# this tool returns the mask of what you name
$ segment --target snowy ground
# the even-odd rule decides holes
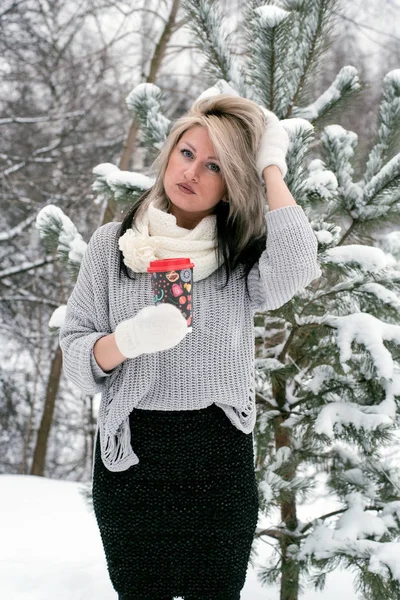
[[[116,600],[117,596],[109,582],[100,539],[93,513],[89,509],[81,492],[82,487],[79,483],[51,480],[33,476],[1,475],[0,480],[0,599],[8,600]],[[306,591],[303,600],[335,600],[339,597],[356,600],[350,574],[336,571],[328,580],[327,588],[322,592]],[[278,588],[264,588],[258,582],[255,569],[250,567],[241,600],[279,600]],[[317,514],[318,502],[302,508],[302,521]],[[261,543],[259,547],[259,563],[268,551],[269,545]]]

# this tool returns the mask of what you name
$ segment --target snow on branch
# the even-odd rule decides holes
[[[290,48],[289,39],[292,34],[292,25],[290,17],[291,13],[286,11],[279,7],[268,4],[249,11],[249,18],[245,20],[244,25],[247,29],[246,34],[252,49],[247,58],[246,71],[246,78],[251,85],[252,94],[257,102],[273,111],[280,118],[287,115],[286,105],[289,97],[284,97],[284,102],[280,102],[279,95],[284,93],[288,80],[283,60],[288,59],[287,54]]]
[[[130,92],[126,98],[126,104],[138,122],[145,139],[146,145],[160,149],[166,138],[170,127],[170,120],[162,114],[162,106],[163,94],[159,87],[150,83],[141,83]]]
[[[390,306],[397,310],[400,310],[400,299],[398,295],[394,292],[388,289],[384,286],[378,283],[374,282],[370,282],[363,285],[359,287],[360,291],[361,291],[374,296],[378,300],[385,304]]]
[[[16,275],[39,268],[43,266],[54,262],[53,257],[46,257],[46,258],[31,262],[26,261],[18,264],[18,266],[14,266],[6,269],[0,272],[0,279],[4,279],[9,277],[13,275]]]
[[[337,433],[342,431],[343,426],[351,426],[358,430],[373,431],[382,426],[387,427],[393,426],[396,415],[396,403],[392,400],[386,399],[378,405],[372,407],[359,405],[354,403],[337,401],[338,402],[331,402],[322,408],[319,413],[314,425],[314,430],[317,434],[324,435],[330,438],[334,438],[336,429]],[[374,408],[374,411],[368,410]]]
[[[57,308],[58,304],[55,302],[46,298],[41,298],[36,296],[32,294],[23,294],[19,295],[15,294],[16,295],[4,296],[0,296],[0,302],[28,302],[33,303],[38,305],[42,304],[50,307]]]
[[[78,111],[68,112],[63,114],[57,115],[49,115],[37,117],[16,117],[16,116],[0,119],[0,125],[11,124],[13,123],[26,125],[27,124],[34,124],[52,121],[67,119],[71,118],[80,117],[84,115],[85,111],[80,110]]]
[[[74,273],[78,271],[83,256],[86,250],[87,245],[73,223],[64,213],[60,208],[54,205],[48,205],[39,212],[36,219],[36,226],[39,231],[40,238],[42,239],[48,249],[56,251],[62,260],[69,265]]]
[[[97,195],[97,202],[108,201],[113,199],[113,193],[107,181],[108,176],[115,172],[119,173],[119,168],[115,165],[111,163],[102,163],[94,167],[92,171],[95,177],[92,187],[93,192]]]
[[[198,0],[195,2],[188,0],[183,0],[182,5],[184,11],[187,17],[187,26],[191,29],[195,45],[208,60],[205,62],[204,67],[211,79],[223,79],[234,84],[239,89],[241,85],[237,78],[238,74],[232,56],[230,45],[231,34],[226,23],[226,19],[218,3],[210,2],[207,0]]]
[[[392,158],[379,172],[366,183],[364,192],[366,201],[370,201],[387,187],[394,180],[400,177],[400,153]]]
[[[367,508],[359,498],[359,494],[353,494],[348,498],[350,506],[338,519],[333,527],[319,522],[307,538],[298,554],[298,558],[305,559],[312,556],[317,560],[325,560],[341,554],[347,556],[368,561],[368,571],[382,575],[385,579],[391,575],[395,580],[400,581],[400,542],[384,542],[380,541],[390,529],[390,524],[385,515],[381,516],[376,514]]]
[[[328,200],[332,199],[335,195],[338,187],[338,182],[334,173],[326,168],[324,162],[319,159],[313,159],[308,166],[309,175],[305,182],[305,190],[307,194],[312,195]]]
[[[295,197],[299,197],[302,193],[304,196],[304,169],[303,164],[308,151],[308,147],[314,136],[314,127],[310,122],[304,119],[297,118],[283,119],[281,123],[287,132],[289,137],[289,148],[286,156],[286,160],[288,167],[288,173],[286,177],[286,182]]]
[[[383,80],[383,90],[381,103],[379,109],[379,125],[376,143],[372,149],[369,156],[363,181],[368,182],[379,172],[383,165],[391,145],[398,135],[400,126],[400,69],[396,69],[388,73]]]
[[[400,326],[386,323],[367,313],[356,313],[340,317],[334,316],[326,316],[325,323],[337,329],[337,333],[336,342],[339,349],[341,362],[345,363],[352,358],[352,342],[363,344],[370,354],[376,369],[378,376],[387,379],[391,379],[394,374],[394,362],[391,354],[384,344],[384,341],[390,341],[400,345]]]
[[[196,101],[217,95],[224,94],[228,94],[236,96],[240,96],[240,94],[230,85],[224,80],[220,79],[211,87],[202,92],[197,98]]]
[[[338,192],[344,199],[346,204],[350,209],[361,204],[363,196],[363,191],[361,186],[353,182],[353,168],[351,162],[358,142],[358,138],[356,133],[346,130],[339,125],[331,125],[324,128],[321,137],[321,141],[324,149],[327,155],[327,167],[336,174],[338,185]]]
[[[103,163],[96,166],[93,170],[96,179],[92,185],[93,190],[101,200],[113,197],[116,202],[123,202],[127,201],[131,202],[151,187],[154,183],[154,179],[148,177],[140,173],[120,170],[118,167],[110,163]]]
[[[331,85],[315,102],[306,107],[294,107],[293,112],[294,116],[299,117],[313,121],[323,116],[337,104],[341,100],[346,96],[360,89],[360,84],[357,69],[352,66],[345,66],[340,71]]]
[[[35,219],[35,215],[31,215],[16,226],[9,230],[4,232],[0,232],[0,242],[10,241],[12,238],[17,237],[22,234],[23,230],[30,226]]]
[[[270,5],[265,5],[255,9],[254,11],[259,18],[259,22],[262,27],[266,27],[273,28],[277,26],[291,14],[289,12],[276,6]]]
[[[67,305],[62,305],[55,309],[50,318],[49,321],[48,325],[50,329],[60,329],[64,322],[65,321]]]
[[[283,43],[279,44],[276,62],[277,84],[275,91],[276,99],[275,104],[278,108],[278,115],[305,117],[305,114],[293,114],[293,108],[300,103],[307,86],[307,82],[312,75],[316,60],[322,50],[325,37],[328,31],[332,7],[330,1],[312,0],[286,0],[283,4],[284,8],[290,11],[290,17],[283,22],[288,24],[281,39]]]
[[[357,244],[351,245],[338,246],[328,249],[323,262],[334,263],[344,265],[353,263],[366,272],[376,272],[395,265],[395,261],[393,257],[379,248]]]

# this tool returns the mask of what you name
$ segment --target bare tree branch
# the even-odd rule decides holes
[[[32,262],[28,262],[22,263],[15,267],[13,267],[0,271],[0,280],[9,277],[13,275],[19,274],[30,271],[55,262],[56,259],[51,256]]]
[[[23,221],[13,228],[6,232],[0,232],[0,242],[8,242],[12,239],[22,234],[22,232],[32,224],[36,220],[36,215],[32,214]]]

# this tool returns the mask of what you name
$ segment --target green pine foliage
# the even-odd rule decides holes
[[[86,248],[86,244],[73,223],[63,212],[59,207],[52,205],[48,205],[39,212],[36,219],[36,223],[42,243],[50,254],[55,254],[67,270],[74,281],[77,278],[82,258]]]
[[[225,25],[224,15],[218,3],[214,1],[206,1],[202,0],[198,1],[184,0],[182,4],[188,23],[193,34],[193,39],[195,46],[199,49],[200,53],[208,59],[204,63],[204,70],[212,80],[219,79],[230,81],[235,79],[235,75],[233,71],[234,62],[232,56],[232,37]]]
[[[142,140],[145,146],[152,154],[156,154],[160,148],[167,135],[171,125],[171,121],[162,114],[163,95],[161,91],[157,86],[147,83],[137,85],[126,98],[126,102],[127,106],[139,127],[142,135]]]
[[[93,192],[96,194],[100,201],[106,201],[113,199],[122,210],[133,205],[140,197],[154,182],[150,177],[139,173],[131,173],[127,171],[122,171],[115,165],[108,163],[103,163],[93,168],[93,173],[95,178],[92,187]]]

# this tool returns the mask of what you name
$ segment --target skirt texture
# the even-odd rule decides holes
[[[93,478],[93,505],[104,548],[110,579],[121,600],[158,600],[180,596],[188,600],[238,600],[245,581],[249,558],[258,516],[258,490],[254,468],[253,436],[240,431],[231,423],[222,410],[214,404],[204,409],[185,411],[155,411],[136,409],[130,415],[132,446],[139,458],[139,463],[120,473],[110,472],[101,462],[99,438],[97,442]]]

